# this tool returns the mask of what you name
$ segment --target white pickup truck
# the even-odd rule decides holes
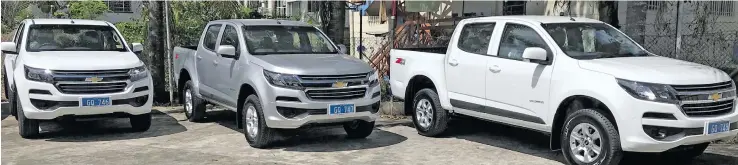
[[[135,43],[128,46],[116,28],[111,23],[103,21],[68,19],[29,19],[23,21],[17,29],[12,42],[2,42],[0,45],[5,58],[3,71],[6,92],[11,104],[11,112],[19,121],[19,133],[24,138],[31,138],[39,135],[39,122],[43,120],[62,119],[94,119],[112,117],[129,117],[134,131],[144,131],[149,129],[151,123],[152,91],[152,81],[147,69],[134,53],[141,52],[143,48],[141,44]]]
[[[551,136],[551,149],[562,149],[568,164],[618,164],[624,151],[639,152],[664,152],[676,155],[680,158],[691,158],[701,154],[711,141],[735,136],[738,131],[738,114],[735,110],[736,87],[727,74],[717,69],[702,65],[668,58],[651,54],[620,31],[605,23],[593,19],[547,16],[502,16],[468,19],[461,21],[456,28],[448,48],[403,50],[399,49],[391,50],[390,84],[393,96],[405,99],[405,112],[412,115],[418,133],[425,136],[437,136],[445,131],[450,117],[457,116],[469,116],[539,131]]]

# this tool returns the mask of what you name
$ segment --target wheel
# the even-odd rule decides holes
[[[361,120],[357,120],[343,125],[344,129],[345,130],[347,134],[347,138],[354,139],[364,138],[368,136],[372,133],[375,126],[375,122],[369,122]]]
[[[193,122],[202,121],[203,118],[204,120],[205,115],[206,105],[205,101],[199,98],[192,93],[192,81],[188,80],[185,85],[182,92],[185,103],[184,106],[185,111],[185,115],[189,121]]]
[[[152,117],[151,113],[145,113],[147,114],[135,115],[129,117],[130,123],[134,131],[139,132],[147,131],[150,128],[151,124]]]
[[[694,158],[702,154],[706,149],[709,145],[711,143],[707,143],[697,144],[689,146],[687,149],[673,152],[664,153],[664,156],[668,157],[668,159],[673,160],[689,160]]]
[[[592,109],[581,109],[573,112],[568,115],[561,136],[561,141],[562,151],[568,164],[591,165],[597,164],[600,165],[612,165],[620,163],[623,153],[620,143],[619,134],[612,122],[599,111]]]
[[[446,130],[449,119],[450,119],[447,111],[440,106],[440,102],[437,94],[434,90],[430,89],[422,89],[416,93],[415,98],[413,103],[413,107],[415,107],[413,118],[413,122],[417,131],[418,131],[420,135],[431,137],[437,136],[441,134]]]
[[[243,110],[240,112],[243,113],[242,117],[242,121],[243,132],[250,146],[256,148],[266,148],[270,146],[273,141],[276,130],[271,128],[267,127],[263,113],[263,109],[259,99],[256,95],[251,95],[246,98],[244,103]]]
[[[39,120],[31,119],[27,118],[23,112],[23,108],[21,104],[17,101],[18,96],[15,92],[14,95],[16,101],[15,106],[20,113],[17,114],[19,114],[18,119],[19,133],[22,138],[34,138],[38,136],[39,134]]]
[[[5,82],[5,88],[6,96],[8,97],[10,110],[10,114],[15,117],[16,120],[18,120],[18,110],[17,105],[18,103],[16,97],[17,99],[17,94],[14,89],[13,89],[9,91],[10,88],[7,88],[7,81],[3,81]]]

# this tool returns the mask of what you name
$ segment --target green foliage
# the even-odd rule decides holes
[[[121,33],[126,41],[129,43],[143,43],[145,38],[146,38],[146,23],[142,21],[136,20],[129,22],[120,22],[115,24],[115,25]]]
[[[178,35],[173,35],[173,45],[195,45],[198,41],[202,31],[207,23],[210,21],[224,19],[240,19],[251,18],[252,10],[243,6],[234,1],[172,1],[170,5],[172,13],[172,17],[173,28],[171,29],[172,33]]]
[[[2,30],[4,34],[10,33],[19,25],[22,20],[26,19],[33,18],[33,15],[29,7],[31,4],[30,2],[22,1],[3,1],[1,7],[2,5],[1,13],[2,11],[2,23],[0,23]]]
[[[80,19],[95,19],[97,18],[109,10],[108,6],[102,1],[100,0],[89,0],[85,1],[74,1],[69,3],[69,10],[71,18]]]

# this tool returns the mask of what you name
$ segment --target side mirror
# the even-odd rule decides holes
[[[524,50],[522,56],[525,61],[536,63],[545,63],[547,59],[547,52],[545,49],[538,47],[529,47]]]
[[[220,45],[217,49],[217,51],[215,51],[223,57],[226,58],[236,58],[236,51],[234,46],[230,45]]]
[[[132,43],[131,45],[131,49],[133,53],[141,53],[143,50],[143,45],[140,43]]]
[[[345,45],[341,44],[336,45],[338,46],[339,52],[343,54],[347,54],[348,52],[348,51]]]
[[[2,42],[0,45],[2,52],[3,53],[16,54],[17,52],[16,47],[18,46],[13,42]]]

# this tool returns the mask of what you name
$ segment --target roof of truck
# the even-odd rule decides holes
[[[297,21],[284,20],[266,19],[228,19],[224,20],[216,20],[211,22],[227,22],[236,24],[251,25],[273,25],[292,26],[313,26],[311,25],[303,22]]]
[[[109,22],[105,21],[95,20],[73,19],[27,19],[26,21],[32,24],[42,24],[63,25],[70,25],[74,24],[85,25],[95,25],[106,26],[110,25]]]
[[[474,20],[517,20],[529,22],[534,23],[567,23],[582,22],[599,23],[603,23],[598,20],[581,17],[558,16],[546,16],[526,15],[522,15],[518,16],[499,16],[481,17],[468,19],[471,21]],[[571,20],[573,17],[574,21]]]

